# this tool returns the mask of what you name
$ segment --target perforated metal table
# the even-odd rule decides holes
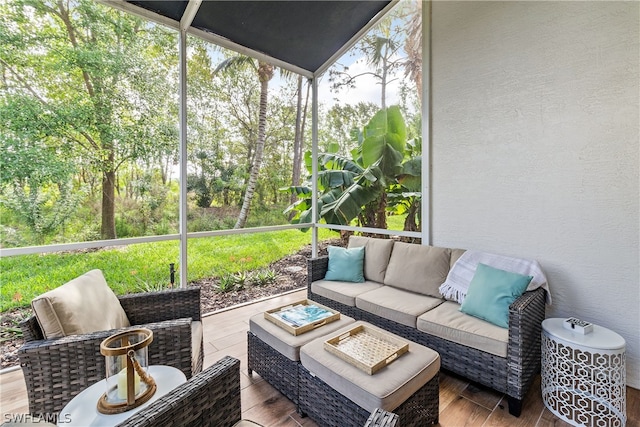
[[[542,322],[542,350],[541,385],[544,404],[551,412],[563,420],[575,426],[624,426],[626,422],[626,395],[625,340],[618,334],[606,328],[594,324],[592,332],[584,335],[564,328],[562,318],[550,318]]]

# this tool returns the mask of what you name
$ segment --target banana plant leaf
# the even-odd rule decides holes
[[[324,205],[321,211],[321,216],[329,223],[333,224],[348,225],[362,211],[362,207],[374,200],[379,196],[379,191],[373,187],[365,187],[358,184],[354,184],[341,194],[332,202]]]

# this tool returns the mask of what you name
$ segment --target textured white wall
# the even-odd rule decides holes
[[[432,226],[433,244],[480,250],[538,260],[548,275],[554,303],[547,309],[547,317],[576,316],[611,329],[622,335],[627,341],[627,383],[640,389],[640,297],[639,72],[639,2],[433,2],[432,13]]]

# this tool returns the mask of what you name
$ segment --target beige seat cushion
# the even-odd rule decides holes
[[[191,323],[192,341],[192,372],[194,372],[199,359],[201,349],[203,340],[203,326],[201,321],[194,321]]]
[[[345,305],[353,307],[355,306],[355,298],[360,294],[382,287],[382,283],[379,283],[371,281],[366,281],[362,283],[335,281],[318,280],[311,284],[311,292],[338,302]]]
[[[101,271],[96,269],[89,272],[57,288],[43,294],[34,299],[31,304],[36,317],[44,334],[47,339],[76,334],[82,334],[130,326],[129,321],[118,299],[106,282]]]
[[[439,286],[446,280],[450,266],[450,249],[399,242],[395,242],[383,284],[430,296],[440,298]]]
[[[459,311],[460,305],[451,301],[447,301],[417,318],[417,330],[460,344],[502,357],[507,357],[508,330],[485,321],[466,314]]]
[[[443,299],[422,295],[389,286],[382,287],[356,296],[356,307],[368,312],[387,319],[415,328],[418,316],[430,310],[444,302]]]
[[[395,241],[388,239],[383,239],[358,236],[350,236],[348,248],[365,246],[364,269],[364,276],[366,280],[383,283],[393,246]]]
[[[437,352],[419,344],[409,342],[409,351],[373,375],[369,375],[358,368],[343,360],[324,349],[324,341],[333,337],[355,326],[362,325],[389,334],[381,329],[363,322],[359,321],[353,324],[317,340],[312,341],[301,348],[300,355],[301,362],[304,367],[334,389],[367,411],[372,412],[379,407],[388,411],[393,411],[430,380],[440,371],[440,358]]]
[[[250,331],[258,337],[262,341],[292,361],[300,361],[300,347],[315,339],[325,335],[355,322],[353,318],[341,314],[340,319],[329,323],[323,326],[296,336],[293,335],[265,318],[262,312],[251,317],[249,321]]]

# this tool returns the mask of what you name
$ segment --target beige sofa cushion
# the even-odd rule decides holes
[[[355,300],[356,296],[369,291],[382,287],[383,285],[380,283],[370,281],[366,281],[362,283],[335,281],[319,280],[311,283],[311,289],[313,293],[333,300],[345,305],[353,307],[356,305]]]
[[[396,322],[405,325],[415,328],[418,316],[430,310],[444,302],[443,299],[428,296],[407,291],[389,286],[382,287],[356,296],[356,307],[373,314]]]
[[[395,242],[383,284],[438,298],[442,298],[438,288],[446,280],[450,264],[450,249],[399,242]]]
[[[463,249],[451,249],[450,262],[450,268],[452,268],[455,263],[462,255],[467,250]]]
[[[35,298],[31,304],[35,315],[46,339],[55,338],[76,334],[82,334],[131,326],[129,321],[118,299],[106,282],[101,271],[96,269],[89,272],[57,288],[47,292]]]
[[[303,346],[300,351],[300,359],[303,366],[331,387],[367,411],[372,412],[379,407],[388,411],[393,411],[438,373],[440,366],[440,358],[437,352],[424,346],[409,341],[409,351],[401,356],[395,361],[373,375],[369,375],[353,365],[343,360],[324,349],[324,341],[340,334],[349,329],[364,324],[368,327],[389,334],[381,329],[363,322],[356,322],[351,325],[313,341]]]
[[[385,275],[394,244],[394,240],[386,239],[373,238],[358,236],[350,236],[348,248],[365,246],[364,269],[364,277],[367,280],[383,283]]]
[[[507,357],[508,330],[485,321],[463,313],[459,311],[460,305],[454,302],[447,301],[417,318],[417,329],[421,331],[447,340],[483,351],[501,357]]]
[[[250,331],[262,341],[292,361],[300,361],[300,348],[304,345],[311,341],[355,322],[353,318],[341,314],[339,319],[299,335],[295,336],[265,318],[263,312],[250,317],[249,324]]]

